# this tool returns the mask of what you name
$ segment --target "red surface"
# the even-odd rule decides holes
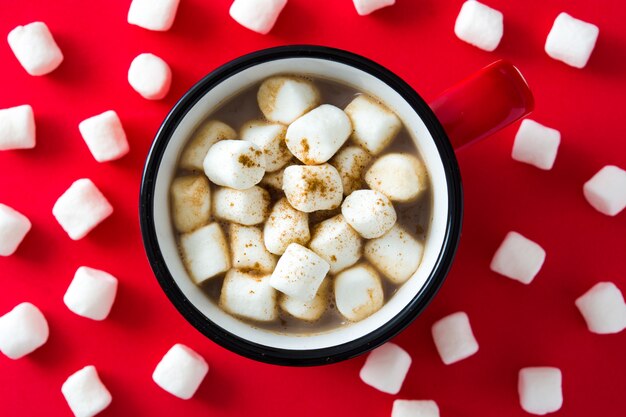
[[[102,416],[389,416],[393,398],[435,399],[444,416],[527,416],[518,405],[516,386],[518,368],[532,365],[556,365],[564,370],[564,407],[554,415],[618,417],[626,413],[626,333],[603,336],[589,333],[573,302],[598,280],[612,280],[626,293],[626,211],[611,219],[593,210],[584,200],[581,185],[606,163],[626,167],[626,132],[623,107],[626,88],[626,9],[621,0],[549,0],[518,2],[488,0],[505,15],[505,34],[499,49],[488,54],[456,39],[452,30],[461,1],[399,0],[396,5],[368,17],[358,17],[349,0],[290,0],[271,35],[261,36],[239,26],[227,16],[230,1],[183,0],[172,30],[165,33],[152,32],[126,24],[128,1],[4,0],[0,12],[0,34],[6,34],[16,25],[43,19],[49,26],[66,57],[61,67],[47,77],[31,77],[20,67],[5,42],[0,42],[0,108],[29,103],[36,113],[38,143],[35,150],[0,152],[0,200],[30,217],[34,227],[14,256],[0,259],[0,314],[27,300],[39,306],[50,321],[51,336],[47,344],[29,356],[13,362],[0,354],[0,415],[71,416],[59,389],[66,377],[87,364],[96,365],[114,400]],[[364,357],[331,366],[306,369],[281,368],[243,359],[206,340],[175,311],[157,285],[145,258],[139,234],[137,204],[141,167],[152,138],[171,105],[201,76],[232,58],[257,49],[287,43],[313,43],[344,48],[377,60],[407,80],[427,99],[497,58],[507,58],[521,69],[534,92],[537,106],[532,118],[562,131],[562,143],[553,171],[545,172],[509,158],[516,125],[459,153],[465,189],[465,223],[460,249],[451,274],[436,299],[420,318],[395,340],[413,356],[413,363],[400,395],[390,396],[364,385],[357,376]],[[72,242],[50,215],[57,197],[77,178],[90,177],[115,206],[115,213],[82,241]],[[109,271],[120,279],[119,294],[109,319],[96,323],[68,312],[61,299],[77,267],[83,264]],[[187,344],[206,357],[212,369],[193,400],[182,401],[161,390],[151,380],[152,370],[163,354],[177,341]],[[600,26],[600,39],[586,69],[578,70],[551,59],[543,52],[543,43],[555,17],[561,10]],[[489,272],[488,266],[492,255],[508,230],[516,230],[541,244],[547,251],[546,264],[529,287]],[[118,111],[131,143],[131,154],[117,162],[100,164],[92,159],[76,128],[80,120],[110,108]],[[451,366],[442,365],[430,336],[430,325],[441,316],[460,310],[468,312],[481,349],[475,356]],[[143,51],[155,53],[171,63],[174,76],[172,92],[161,102],[146,102],[127,85],[126,74],[132,58]]]

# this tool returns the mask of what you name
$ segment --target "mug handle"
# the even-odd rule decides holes
[[[488,136],[529,114],[534,108],[534,99],[529,87],[519,70],[509,62],[504,60],[499,60],[485,67],[457,84],[446,90],[430,103],[431,108],[444,128],[454,149],[457,150]]]

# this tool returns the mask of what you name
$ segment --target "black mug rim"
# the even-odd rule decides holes
[[[398,76],[379,64],[354,53],[329,47],[306,45],[291,45],[266,49],[250,53],[224,64],[207,75],[188,90],[169,112],[156,135],[146,160],[141,182],[139,214],[142,237],[148,259],[155,276],[165,294],[187,321],[209,339],[231,351],[248,358],[267,363],[290,366],[308,366],[330,364],[358,356],[383,344],[405,329],[423,310],[437,293],[450,268],[457,249],[461,233],[463,202],[461,178],[455,153],[443,128],[430,108],[417,92]],[[338,345],[319,349],[293,350],[266,346],[249,341],[220,327],[199,311],[184,295],[169,272],[158,243],[153,213],[154,206],[153,201],[158,170],[172,134],[189,110],[210,90],[233,75],[250,67],[266,62],[289,58],[313,58],[334,61],[357,68],[379,79],[400,94],[424,122],[434,140],[443,164],[448,188],[448,213],[443,245],[433,269],[421,289],[399,313],[379,328],[357,339]]]

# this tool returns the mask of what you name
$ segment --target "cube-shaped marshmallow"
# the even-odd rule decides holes
[[[503,14],[499,11],[479,2],[475,0],[469,0],[464,2],[455,23],[454,32],[458,38],[470,44],[486,51],[492,51],[496,49],[500,42],[503,35]]]
[[[293,165],[286,168],[283,174],[283,190],[290,204],[296,209],[308,213],[320,210],[330,210],[340,206],[343,198],[342,180],[337,170],[329,164],[311,166],[303,165]]]
[[[182,168],[188,170],[198,170],[203,171],[203,163],[209,149],[212,146],[220,140],[233,139],[237,139],[237,134],[234,129],[222,122],[215,120],[208,120],[200,125],[195,131],[187,145],[182,152],[179,163]]]
[[[369,316],[379,310],[384,303],[384,293],[380,277],[373,267],[367,264],[359,264],[343,271],[336,276],[334,280],[334,288],[335,300],[338,311],[346,318],[351,321],[359,321]]]
[[[371,190],[357,190],[346,197],[342,204],[341,209],[343,215],[348,224],[362,236],[367,239],[377,238],[383,235],[393,227],[397,219],[397,215],[392,203],[385,195],[377,191]]]
[[[523,120],[515,137],[512,153],[512,159],[529,164],[544,170],[549,170],[553,167],[556,157],[561,138],[560,131],[547,127],[529,119]]]
[[[416,239],[408,232],[398,224],[395,224],[387,233],[380,237],[367,241],[364,248],[364,257],[381,272],[392,282],[398,284],[405,282],[413,275],[418,268],[421,262],[424,250],[423,242]]]
[[[362,243],[361,238],[357,232],[347,223],[343,215],[340,214],[324,221],[314,227],[311,240],[308,247],[330,264],[330,273],[335,274],[348,267],[355,264],[362,257]]]
[[[87,179],[79,179],[72,184],[59,198],[56,202],[52,211],[55,218],[72,240],[79,240],[85,236],[99,224],[113,213],[113,208],[105,197],[91,180]]]
[[[232,4],[229,12],[231,17],[239,24],[248,29],[261,34],[266,34],[270,32],[278,18],[282,10],[287,3],[287,0],[235,0]]]
[[[266,172],[273,172],[278,170],[288,163],[293,158],[285,143],[286,127],[279,123],[270,123],[258,120],[254,120],[244,124],[240,135],[241,139],[254,143],[263,151],[266,164]]]
[[[9,358],[14,360],[22,357],[32,352],[46,343],[49,335],[49,328],[46,319],[40,310],[32,304],[27,302],[23,302],[12,309],[12,310],[0,317],[0,351]]]
[[[564,12],[558,15],[546,39],[545,48],[546,53],[552,58],[577,68],[581,68],[585,67],[595,46],[599,33],[599,28],[595,25],[575,18]]]
[[[267,249],[272,253],[278,255],[282,255],[291,243],[298,243],[305,246],[310,240],[310,232],[308,222],[308,214],[297,210],[291,206],[286,198],[283,198],[274,205],[264,226],[264,242]]]
[[[182,399],[190,399],[195,393],[209,371],[209,367],[204,358],[190,348],[182,344],[175,344],[163,357],[156,367],[152,376],[153,381],[160,387],[171,394]]]
[[[380,192],[388,196],[392,201],[405,202],[416,200],[428,187],[428,174],[424,165],[420,160],[410,154],[396,153],[390,153],[378,158],[367,171],[365,175],[365,180],[368,186],[372,189]]]
[[[583,191],[585,197],[589,204],[597,210],[602,213],[609,216],[614,216],[620,213],[626,206],[626,171],[616,166],[608,165],[600,170],[589,180],[584,184]]]
[[[307,302],[313,300],[321,284],[329,270],[331,265],[312,251],[296,243],[291,243],[279,260],[272,274],[269,282],[271,286],[285,294],[294,298]]]
[[[64,296],[63,300],[67,307],[77,315],[95,320],[104,320],[109,314],[114,302],[117,293],[118,281],[115,277],[107,272],[87,267],[81,265],[78,269]]]
[[[18,60],[27,73],[34,76],[39,76],[47,74],[55,70],[63,62],[63,55],[46,24],[42,22],[35,22],[22,26],[18,26],[11,31],[8,35],[8,42],[10,47]]]
[[[0,151],[4,150],[21,149],[30,149],[35,147],[36,143],[36,128],[33,110],[30,105],[22,105],[0,110]]]
[[[144,98],[150,100],[158,100],[164,98],[169,91],[172,80],[172,73],[170,67],[162,58],[150,53],[142,53],[133,59],[129,68],[128,75],[128,81],[132,88]]]
[[[185,265],[192,279],[198,284],[230,269],[231,263],[228,246],[223,232],[218,223],[211,223],[192,232],[181,235],[180,240],[181,249]]]
[[[539,272],[546,258],[546,253],[544,249],[536,243],[516,232],[511,231],[507,235],[495,254],[490,265],[491,270],[509,278],[516,280],[525,284],[529,284]]]
[[[610,282],[599,282],[585,293],[575,300],[575,304],[584,318],[588,328],[591,332],[599,334],[611,334],[620,332],[626,328],[626,305],[622,293],[616,285]]]
[[[557,411],[561,408],[563,402],[562,387],[562,374],[559,368],[553,367],[528,367],[520,369],[518,377],[518,391],[521,407],[527,412],[532,414],[541,415]]]
[[[209,148],[203,163],[204,171],[207,176],[214,184],[236,189],[240,190],[244,190],[252,187],[261,181],[265,173],[265,159],[262,150],[251,142],[242,140],[221,140]]]
[[[229,230],[230,246],[232,257],[232,266],[237,269],[244,270],[250,270],[259,273],[270,273],[274,270],[277,261],[276,256],[268,251],[264,245],[263,232],[258,227],[237,225],[232,223]]]
[[[344,195],[349,195],[354,191],[362,188],[364,170],[369,164],[372,158],[370,154],[359,146],[347,146],[340,150],[333,158],[330,163],[337,169],[342,179],[343,191]]]
[[[360,377],[363,382],[383,392],[396,395],[395,394],[399,393],[412,361],[408,353],[399,346],[388,341],[387,343],[373,350],[368,356],[360,372]]]
[[[284,294],[280,294],[279,304],[282,309],[292,316],[305,321],[313,322],[319,319],[327,309],[329,304],[329,297],[330,279],[324,279],[312,301],[303,301],[293,297],[288,296]]]
[[[75,417],[92,417],[99,413],[108,407],[112,401],[112,397],[110,393],[99,377],[96,369],[92,364],[81,369],[68,377],[62,386],[61,391]]]
[[[257,186],[243,190],[221,187],[217,188],[213,195],[213,213],[216,218],[245,225],[254,225],[264,222],[269,213],[270,195],[266,190]]]
[[[79,125],[79,130],[86,144],[96,161],[101,162],[116,160],[127,154],[129,150],[129,146],[125,132],[120,119],[115,111],[110,110],[82,121]]]
[[[255,321],[264,322],[274,321],[278,317],[277,304],[277,292],[270,284],[270,275],[250,273],[234,269],[230,269],[226,275],[222,286],[219,304],[226,311],[233,315],[243,318]]]
[[[395,0],[353,0],[354,5],[357,12],[360,16],[364,16],[382,8],[390,6],[395,4]]]
[[[208,223],[211,215],[211,193],[209,183],[207,179],[204,175],[186,175],[174,179],[171,186],[170,191],[173,222],[176,229],[181,232],[189,232]]]
[[[440,415],[439,409],[437,403],[431,400],[406,400],[396,399],[393,404],[391,417],[439,417]]]
[[[448,365],[457,362],[475,354],[478,351],[479,347],[471,328],[468,315],[464,312],[458,312],[449,315],[437,321],[432,327],[432,334],[435,345],[440,356],[444,364]]]
[[[129,10],[127,18],[128,23],[139,26],[146,29],[154,31],[166,31],[170,29],[174,21],[179,3],[179,0],[132,0]]]
[[[344,111],[330,104],[323,104],[300,117],[288,126],[285,138],[286,145],[293,155],[306,165],[316,165],[321,164],[331,159],[346,141],[352,132],[352,125],[350,119]]]
[[[392,142],[402,127],[402,123],[395,113],[390,110],[383,104],[367,95],[361,94],[351,101],[345,109],[345,112],[349,117],[353,126],[352,139],[358,144],[368,151],[371,155],[377,155]]]
[[[0,203],[0,256],[10,256],[15,252],[31,228],[31,223],[27,217],[10,207]]]
[[[283,184],[283,180],[284,168],[274,172],[267,172],[261,181],[260,184],[264,186],[268,187],[277,191],[282,191]]]
[[[261,84],[257,96],[258,105],[266,119],[270,121],[288,125],[320,104],[321,97],[318,89],[311,81],[304,78],[289,76],[275,76],[267,79]]]

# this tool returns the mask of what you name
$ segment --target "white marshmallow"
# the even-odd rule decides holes
[[[209,183],[206,177],[199,175],[189,175],[175,178],[170,189],[173,222],[176,229],[181,232],[189,232],[199,227],[208,223],[211,215],[211,195]]]
[[[115,111],[110,110],[82,121],[79,125],[79,130],[84,140],[93,156],[96,161],[101,162],[116,160],[127,154],[129,150],[129,146],[125,132],[118,116]]]
[[[491,270],[512,279],[516,280],[525,284],[529,284],[539,272],[546,258],[546,252],[541,246],[518,233],[512,231],[507,234],[504,240],[496,252],[493,258],[490,266]]]
[[[229,126],[217,120],[208,120],[200,125],[196,130],[182,153],[179,164],[183,169],[192,170],[203,170],[203,163],[209,148],[219,141],[229,139],[236,139],[237,135],[235,131]]]
[[[270,284],[270,274],[261,275],[249,273],[242,271],[231,269],[227,273],[223,283],[220,298],[220,305],[223,309],[231,314],[243,318],[263,322],[274,321],[278,317],[277,302],[277,292]]]
[[[471,328],[468,315],[464,312],[459,312],[448,315],[434,323],[431,330],[434,342],[438,352],[444,364],[448,365],[470,357],[478,351],[479,347]]]
[[[305,321],[313,322],[317,320],[323,315],[327,308],[329,303],[329,297],[330,279],[324,279],[312,301],[307,302],[282,294],[279,300],[279,304],[282,309],[292,316]]]
[[[364,248],[364,256],[371,263],[392,282],[397,284],[402,283],[408,280],[418,268],[422,258],[424,250],[424,246],[422,242],[415,239],[405,230],[399,224],[395,224],[386,234],[378,238],[367,241]]]
[[[24,215],[10,207],[0,203],[0,256],[9,256],[14,253],[32,227],[30,220]]]
[[[10,311],[0,317],[0,351],[9,358],[15,360],[20,358],[32,352],[46,343],[49,335],[49,328],[46,319],[40,310],[32,304],[27,302],[23,302],[15,307]]]
[[[278,255],[282,255],[290,243],[297,243],[304,245],[309,242],[310,236],[307,213],[302,212],[295,209],[291,206],[286,198],[283,198],[274,205],[264,226],[264,242],[267,249],[272,253]]]
[[[397,218],[396,212],[390,200],[383,194],[377,191],[371,190],[357,190],[346,197],[341,207],[342,213],[347,223],[351,226],[364,238],[369,239],[380,237],[390,230],[396,222]]]
[[[333,158],[331,163],[338,171],[342,179],[343,191],[344,195],[348,195],[354,191],[362,188],[363,182],[363,171],[370,164],[371,157],[367,151],[358,146],[348,146],[339,151]]]
[[[215,184],[236,189],[243,190],[250,188],[261,181],[265,173],[265,159],[262,151],[255,145],[249,141],[237,140],[221,140],[209,148],[203,163],[204,171],[208,178]]]
[[[245,190],[238,190],[230,188],[221,187],[215,190],[213,197],[213,212],[215,216],[220,219],[245,225],[253,225],[261,223],[267,218],[269,211],[270,197],[268,192],[264,189],[258,186],[254,186]]]
[[[91,180],[87,179],[79,179],[72,184],[59,198],[56,202],[52,211],[55,218],[71,239],[78,240],[85,236],[99,224],[113,213],[113,208],[105,197]]]
[[[170,29],[174,21],[179,3],[179,0],[132,0],[129,10],[127,18],[128,23],[139,26],[146,29],[156,31],[166,31]]]
[[[370,188],[386,195],[393,201],[404,202],[412,201],[418,198],[428,187],[428,174],[424,165],[420,160],[410,154],[390,153],[378,158],[367,171],[365,175],[365,181]]]
[[[284,169],[273,172],[267,172],[261,181],[260,184],[265,186],[270,187],[278,191],[282,191],[283,183],[283,179]]]
[[[66,400],[75,417],[92,417],[99,413],[108,407],[112,400],[112,396],[100,379],[95,367],[91,365],[83,368],[71,375],[63,384],[61,389],[62,393]]]
[[[584,318],[588,328],[591,332],[599,334],[609,334],[618,333],[626,328],[626,305],[622,293],[616,285],[610,282],[599,282],[585,293],[576,299],[575,304]]]
[[[349,320],[354,321],[359,321],[369,316],[379,310],[384,303],[384,293],[379,275],[369,264],[361,264],[342,271],[336,276],[334,282],[334,287],[335,299],[337,308],[342,315]]]
[[[248,29],[261,34],[266,34],[270,32],[278,18],[282,10],[287,3],[287,0],[235,0],[232,4],[229,13],[232,18],[239,24]]]
[[[560,13],[555,20],[553,25],[546,39],[545,48],[546,53],[555,60],[561,61],[569,65],[577,68],[581,68],[585,67],[595,46],[599,33],[599,28],[595,25],[575,18],[566,13]]]
[[[626,206],[626,171],[616,166],[608,165],[600,170],[589,180],[584,184],[583,191],[585,197],[589,204],[598,211],[609,216],[614,216],[620,213]]]
[[[360,16],[364,16],[382,8],[390,6],[395,4],[395,0],[353,0],[354,5],[357,12]]]
[[[412,359],[406,351],[394,343],[389,342],[373,350],[368,356],[360,372],[360,377],[363,382],[383,392],[396,395],[395,394],[399,393],[412,361]]]
[[[157,365],[152,375],[153,381],[161,388],[167,392],[179,398],[186,400],[192,398],[210,369],[203,357],[190,348],[182,344],[175,344],[170,348]]]
[[[557,411],[561,408],[563,402],[562,387],[562,374],[559,368],[553,367],[528,367],[520,369],[518,377],[518,391],[521,407],[527,412],[532,414],[541,415]]]
[[[270,285],[276,289],[289,296],[305,302],[313,300],[321,284],[329,270],[330,266],[327,262],[312,251],[296,243],[291,243],[279,260],[270,278]]]
[[[39,76],[47,74],[55,70],[63,62],[63,55],[46,24],[42,22],[35,22],[22,26],[18,26],[11,31],[8,35],[8,42],[10,47],[18,60],[27,73],[33,76]]]
[[[287,125],[293,122],[298,118],[319,105],[320,101],[320,93],[316,86],[310,81],[303,78],[288,76],[276,76],[266,79],[261,85],[257,94],[257,101],[260,108],[266,119]]]
[[[198,284],[230,269],[231,263],[228,246],[223,232],[218,223],[211,223],[192,232],[180,235],[180,244],[184,262],[192,279]]]
[[[245,124],[241,131],[241,139],[254,143],[263,151],[266,164],[266,172],[273,172],[279,170],[291,160],[292,156],[285,143],[286,126],[276,123],[270,123],[258,121],[251,121]]]
[[[529,164],[544,170],[549,170],[553,167],[556,157],[561,138],[560,131],[547,127],[529,119],[523,120],[515,137],[512,153],[512,159]]]
[[[492,51],[496,49],[500,42],[503,35],[503,14],[499,11],[474,0],[469,0],[464,2],[455,23],[454,32],[458,38],[470,44],[486,51]]]
[[[359,235],[346,221],[343,215],[340,214],[324,221],[314,227],[312,237],[308,247],[330,264],[330,273],[335,274],[346,268],[355,264],[362,257],[362,242]]]
[[[310,165],[322,164],[332,158],[346,141],[352,132],[352,126],[349,118],[344,111],[330,104],[323,104],[300,117],[288,126],[285,138],[286,145],[293,155],[305,164]]]
[[[36,126],[33,111],[31,105],[22,105],[0,110],[0,151],[4,150],[21,149],[30,149],[35,147],[36,143]]]
[[[172,80],[172,73],[170,67],[162,58],[150,53],[142,53],[133,59],[129,68],[128,75],[128,81],[132,88],[143,97],[149,100],[158,100],[164,98],[169,91]]]
[[[256,227],[243,226],[236,224],[231,224],[229,229],[230,247],[232,254],[232,264],[233,268],[245,270],[252,270],[256,272],[267,273],[271,273],[275,267],[277,261],[276,256],[269,252],[264,245],[263,235],[262,230]]]
[[[110,312],[116,296],[118,284],[118,280],[112,275],[107,272],[87,267],[81,265],[78,269],[64,296],[63,301],[68,308],[77,315],[95,320],[104,320]]]
[[[283,190],[289,202],[295,209],[309,213],[320,210],[329,210],[339,207],[343,198],[343,190],[341,177],[335,168],[329,164],[310,166],[302,165],[293,165],[286,168],[283,174]]]
[[[436,402],[431,400],[404,400],[398,399],[394,401],[392,409],[391,417],[440,417],[439,409]]]
[[[355,142],[364,148],[372,155],[377,155],[392,142],[402,127],[402,123],[395,113],[390,110],[384,105],[376,100],[364,94],[360,94],[347,105],[345,112],[349,117],[353,127],[352,138]]]

